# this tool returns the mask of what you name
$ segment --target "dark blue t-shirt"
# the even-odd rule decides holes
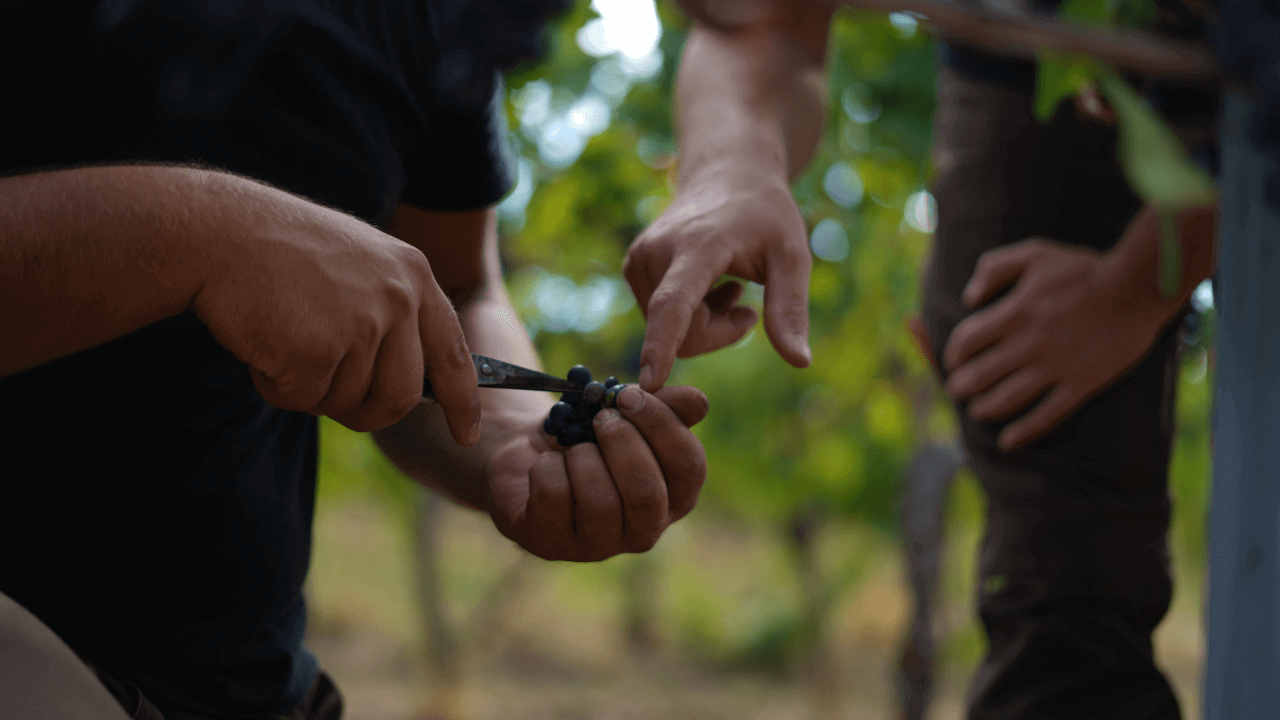
[[[205,326],[188,311],[87,351],[0,380],[0,444],[7,466],[0,503],[0,589],[38,615],[77,652],[159,700],[217,717],[252,717],[286,710],[302,701],[316,674],[316,660],[300,645],[306,620],[301,590],[308,566],[318,442],[315,417],[272,407],[257,393],[246,367],[215,342]],[[499,200],[513,182],[497,70],[533,55],[538,27],[564,2],[463,2],[459,0],[341,0],[302,2],[239,0],[117,0],[66,2],[0,2],[0,67],[4,67],[0,121],[0,173],[91,163],[138,162],[200,163],[253,177],[383,226],[401,201],[440,211],[482,208]]]

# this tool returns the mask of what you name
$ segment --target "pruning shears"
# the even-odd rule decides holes
[[[579,383],[474,353],[471,356],[476,369],[479,388],[501,388],[565,393],[570,392],[581,392],[585,386]],[[422,402],[435,402],[435,396],[428,372],[424,377]]]

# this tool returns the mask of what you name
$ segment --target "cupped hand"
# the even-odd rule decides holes
[[[647,321],[639,385],[652,392],[667,382],[675,357],[691,357],[736,343],[757,322],[756,310],[738,304],[743,285],[733,280],[712,289],[719,277],[730,275],[765,285],[764,327],[774,347],[789,364],[804,368],[812,361],[808,343],[808,284],[812,261],[802,218],[785,182],[762,179],[741,182],[735,187],[709,186],[695,187],[678,194],[669,208],[633,242],[625,261],[624,274]]]
[[[389,426],[402,418],[421,401],[425,368],[430,370],[436,397],[445,412],[453,438],[465,446],[478,440],[481,408],[475,371],[456,312],[434,279],[429,263],[419,250],[353,217],[286,195],[274,212],[260,214],[274,220],[253,227],[253,235],[236,241],[236,252],[197,294],[193,307],[218,341],[249,366],[255,386],[267,401],[281,408],[329,416],[355,430],[366,431]]]
[[[962,321],[953,331],[942,355],[950,374],[945,389],[954,400],[968,399],[968,416],[979,421],[1001,421],[1033,405],[1026,414],[1002,430],[997,441],[1007,451],[1046,435],[1085,403],[1133,367],[1144,357],[1171,316],[1170,309],[1141,300],[1130,282],[1114,271],[1108,255],[1035,238],[983,254],[961,299],[971,308],[982,304],[999,291],[1013,284],[1007,296]]]
[[[692,387],[668,387],[651,394],[633,386],[620,393],[617,408],[600,411],[594,421],[599,446],[587,442],[563,450],[539,428],[513,439],[495,453],[489,465],[491,516],[500,532],[535,555],[550,560],[597,561],[622,553],[644,552],[651,549],[668,526],[692,510],[706,475],[705,449],[688,429],[707,415],[708,403],[704,394]]]

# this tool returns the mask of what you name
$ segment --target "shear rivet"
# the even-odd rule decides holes
[[[494,370],[492,366],[487,363],[482,363],[479,369],[481,374],[487,377],[494,375]]]

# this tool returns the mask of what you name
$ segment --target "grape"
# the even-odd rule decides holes
[[[581,425],[571,425],[562,432],[557,435],[557,441],[561,446],[570,447],[586,440],[586,432]]]
[[[584,385],[589,384],[592,380],[592,376],[590,371],[585,366],[577,365],[569,370],[567,377],[568,380]]]
[[[555,423],[552,418],[548,417],[543,424],[543,430],[549,435],[556,436],[565,429],[565,426]]]
[[[575,407],[567,402],[560,402],[553,406],[549,414],[549,418],[559,425],[564,426],[576,421],[575,414]]]
[[[627,386],[619,382],[616,377],[610,377],[603,383],[592,381],[592,375],[585,366],[577,365],[570,370],[567,376],[569,380],[584,385],[584,390],[562,394],[561,399],[551,410],[542,427],[546,433],[556,438],[557,443],[566,448],[585,442],[597,443],[597,439],[593,425],[593,419],[598,412],[606,407],[615,407],[617,394]]]
[[[585,387],[582,394],[585,401],[591,405],[598,405],[602,402],[606,389],[604,385],[598,382],[590,382]]]

